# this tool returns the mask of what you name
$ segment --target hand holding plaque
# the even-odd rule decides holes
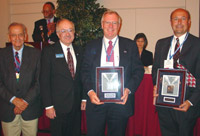
[[[179,107],[179,105],[183,104],[185,98],[186,82],[186,70],[174,69],[158,69],[157,78],[157,85],[156,90],[153,91],[157,91],[158,96],[156,98],[155,104],[156,106],[173,107]],[[155,94],[155,92],[153,93]]]
[[[97,67],[96,72],[96,83],[97,95],[101,102],[122,102],[121,97],[123,96],[124,86],[124,71],[123,67]]]

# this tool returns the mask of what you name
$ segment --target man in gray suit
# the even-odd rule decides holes
[[[40,62],[40,51],[34,48],[30,47],[24,45],[24,41],[26,38],[26,29],[24,25],[20,23],[11,23],[8,29],[9,30],[8,35],[11,42],[13,46],[8,46],[5,48],[1,49],[0,54],[0,119],[2,122],[2,127],[4,136],[20,136],[22,131],[23,136],[36,136],[37,132],[38,117],[41,115],[41,109],[39,91],[39,84]]]

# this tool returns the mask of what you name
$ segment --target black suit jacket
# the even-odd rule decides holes
[[[43,28],[44,36],[45,41],[48,42],[49,38],[51,41],[57,42],[58,40],[58,38],[56,34],[56,31],[53,33],[48,37],[47,32],[48,34],[47,24],[46,19],[41,19],[35,22],[34,30],[32,36],[32,37],[35,43],[36,42],[40,42],[42,41],[41,32],[42,34],[41,27]],[[54,23],[56,23],[59,19],[55,17],[54,18]]]
[[[73,108],[79,111],[80,111],[80,107],[82,92],[82,86],[80,78],[80,68],[82,56],[82,51],[80,47],[76,46],[73,45],[73,49],[74,49],[77,61],[75,77],[74,81],[68,68],[68,65],[65,58],[60,42],[57,42],[56,44],[45,47],[42,52],[42,56],[41,79],[41,92],[43,100],[43,104],[45,108],[46,107],[53,105],[55,109],[57,114],[69,113],[72,109]],[[57,57],[60,55],[62,57]]]
[[[144,66],[148,66],[153,64],[153,56],[152,52],[149,51],[144,49],[142,52],[141,56],[141,60]]]
[[[134,112],[134,94],[142,79],[143,78],[144,70],[142,63],[139,57],[138,49],[135,42],[129,39],[121,37],[119,37],[119,53],[120,59],[119,66],[123,66],[124,68],[124,88],[128,88],[131,92],[126,103],[124,109],[125,107],[124,114],[125,114],[129,116],[133,114]],[[96,67],[100,66],[101,57],[102,45],[102,38],[90,42],[87,46],[86,46],[83,63],[82,68],[82,80],[86,94],[89,90],[93,90],[96,91],[96,78],[95,80],[96,72]],[[86,112],[87,110],[89,112],[93,110],[98,106],[91,103],[89,97],[87,101]]]
[[[40,95],[39,84],[40,62],[40,51],[34,48],[26,46],[24,46],[22,57],[22,62],[20,70],[20,78],[18,82],[17,82],[15,74],[15,69],[13,52],[12,46],[7,47],[0,50],[0,104],[0,120],[7,122],[12,122],[15,117],[15,115],[13,110],[15,106],[14,105],[10,103],[10,99],[14,96],[21,98],[22,98],[27,102],[29,103],[28,108],[23,111],[21,115],[24,120],[31,120],[37,118],[41,115],[41,106]]]
[[[195,105],[199,102],[200,92],[200,54],[199,56],[200,50],[200,39],[190,34],[189,33],[187,40],[184,42],[179,59],[179,63],[183,65],[196,79],[197,80],[196,87],[196,88],[187,87],[186,92],[186,100],[189,99],[191,103]],[[157,72],[158,68],[164,68],[164,60],[168,59],[167,58],[168,52],[171,45],[171,41],[172,37],[173,36],[158,40],[155,51],[154,62],[152,72],[154,86],[156,84],[156,80]]]

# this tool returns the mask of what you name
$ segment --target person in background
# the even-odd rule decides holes
[[[87,136],[105,136],[105,128],[107,123],[108,132],[107,130],[109,136],[124,136],[127,124],[129,118],[134,112],[134,94],[143,78],[144,70],[142,63],[139,57],[137,46],[133,40],[125,38],[118,35],[121,23],[121,18],[118,13],[114,11],[108,10],[102,15],[101,25],[104,33],[104,37],[94,40],[87,44],[85,51],[82,68],[82,80],[84,87],[84,89],[88,95],[86,110],[87,126]],[[101,102],[97,95],[96,90],[96,79],[95,79],[97,67],[108,67],[108,66],[112,68],[122,66],[120,67],[124,67],[124,93],[121,99],[124,102],[114,103],[105,103]]]
[[[163,136],[193,136],[193,129],[196,123],[196,122],[200,108],[200,54],[199,56],[200,50],[200,39],[189,33],[189,29],[191,24],[191,19],[190,14],[187,10],[179,8],[174,10],[171,14],[170,19],[172,29],[174,34],[172,36],[158,40],[156,46],[155,51],[154,62],[152,70],[153,81],[154,85],[154,103],[155,105],[155,100],[158,95],[156,85],[157,72],[158,68],[183,69],[187,70],[186,81],[187,82],[186,86],[186,90],[184,102],[177,108],[173,108],[157,107],[158,114],[161,131]]]
[[[80,136],[81,132],[80,133],[81,119],[81,109],[84,110],[86,102],[81,103],[81,99],[84,95],[82,91],[83,90],[81,81],[80,77],[80,73],[82,58],[82,47],[72,44],[74,39],[75,29],[74,23],[66,19],[62,19],[57,22],[56,29],[57,34],[60,40],[54,44],[49,46],[45,47],[42,52],[41,69],[41,81],[40,79],[41,87],[41,92],[44,108],[45,106],[46,115],[50,120],[51,136]]]
[[[12,46],[8,46],[0,50],[0,119],[2,124],[2,128],[4,136],[20,136],[21,132],[23,136],[36,136],[38,128],[38,117],[40,117],[42,113],[42,109],[40,97],[39,75],[40,73],[40,52],[38,49],[24,45],[24,41],[26,38],[26,29],[24,25],[20,23],[14,23],[9,24],[8,31],[9,40],[12,44]]]
[[[138,49],[141,60],[144,66],[144,67],[148,67],[148,66],[153,64],[153,56],[152,52],[151,52],[147,50],[146,51],[147,44],[148,46],[148,41],[144,33],[139,33],[135,36],[134,41],[136,42]]]
[[[56,34],[56,24],[59,19],[58,18],[54,16],[55,12],[56,12],[54,4],[51,2],[47,2],[43,5],[43,9],[42,11],[44,18],[39,20],[35,22],[34,30],[32,36],[34,42],[43,42],[54,43],[58,41],[59,40]]]

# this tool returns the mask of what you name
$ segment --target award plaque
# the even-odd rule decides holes
[[[174,108],[172,107],[178,107],[183,103],[185,98],[186,82],[186,70],[174,69],[158,69],[157,76],[157,92],[159,95],[156,100],[156,106],[161,106]]]
[[[96,83],[97,95],[101,102],[108,102],[112,103],[117,102],[122,102],[121,97],[123,96],[124,86],[124,68],[122,67],[97,67],[96,70]]]

